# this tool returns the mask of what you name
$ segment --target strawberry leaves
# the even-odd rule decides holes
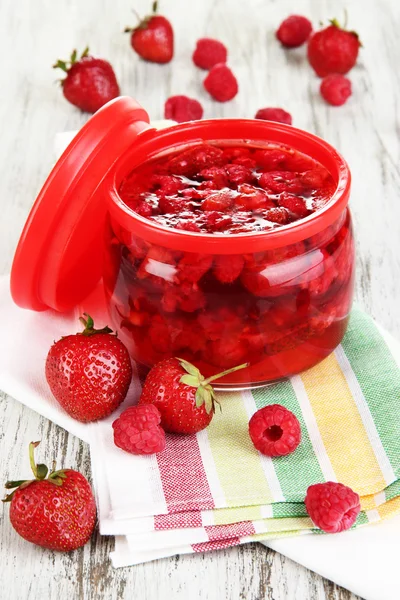
[[[12,493],[5,496],[2,502],[11,502],[12,499],[17,489],[23,489],[27,487],[35,481],[43,481],[48,476],[47,480],[47,481],[61,487],[63,480],[67,478],[67,476],[63,470],[55,471],[55,463],[53,463],[53,468],[50,474],[48,475],[48,468],[45,464],[35,464],[34,452],[36,448],[40,443],[39,441],[29,443],[29,457],[31,469],[35,479],[29,480],[24,480],[8,481],[4,484],[6,489],[13,489]]]
[[[180,379],[180,383],[197,388],[195,396],[196,407],[200,408],[203,404],[207,413],[215,412],[215,403],[219,403],[217,399],[213,388],[211,382],[223,377],[231,373],[248,366],[248,363],[245,363],[213,376],[207,379],[200,373],[199,369],[185,359],[177,358],[181,366],[186,372]]]

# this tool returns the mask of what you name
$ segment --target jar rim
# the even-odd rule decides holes
[[[350,170],[344,158],[326,141],[313,134],[289,125],[268,121],[244,119],[212,119],[175,125],[161,130],[149,128],[138,135],[132,147],[118,161],[106,181],[111,216],[124,228],[154,244],[191,252],[198,252],[201,243],[201,253],[235,254],[260,251],[289,245],[308,238],[323,230],[336,221],[348,204],[351,181]],[[119,185],[123,177],[140,164],[149,160],[157,154],[171,151],[177,146],[189,146],[202,143],[218,141],[271,143],[286,145],[320,162],[329,172],[336,182],[335,192],[325,206],[308,216],[292,223],[269,230],[238,234],[220,235],[173,229],[140,216],[125,204],[118,192]]]

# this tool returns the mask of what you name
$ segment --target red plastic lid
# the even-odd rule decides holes
[[[103,234],[107,208],[101,183],[116,161],[133,143],[139,133],[149,128],[149,117],[143,108],[131,97],[119,97],[100,109],[84,126],[69,145],[55,165],[37,198],[28,218],[18,244],[11,272],[11,292],[15,303],[22,307],[37,310],[52,308],[58,311],[65,311],[73,307],[91,291],[101,277],[103,250]]]

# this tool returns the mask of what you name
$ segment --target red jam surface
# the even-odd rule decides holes
[[[239,254],[211,254],[200,238],[198,253],[173,249],[152,243],[135,234],[135,221],[129,231],[112,219],[108,230],[106,266],[104,280],[113,322],[134,358],[147,368],[168,357],[178,356],[193,362],[207,376],[247,361],[250,367],[226,377],[220,382],[228,387],[258,385],[303,371],[326,357],[340,343],[346,328],[353,290],[354,248],[349,210],[345,209],[339,219],[315,235],[293,244],[256,252],[247,251]],[[120,190],[121,197],[132,209],[151,220],[169,227],[226,235],[257,230],[268,230],[304,217],[324,205],[333,194],[335,186],[331,177],[323,167],[308,157],[286,148],[211,147],[204,145],[144,164],[125,179]],[[282,218],[271,219],[272,215],[283,214]]]
[[[123,201],[133,210],[142,216],[168,227],[203,233],[236,234],[267,230],[291,223],[312,214],[326,204],[335,190],[333,179],[325,168],[314,160],[285,146],[272,145],[261,148],[241,146],[220,147],[208,144],[203,144],[145,164],[131,173],[122,183],[119,193]]]

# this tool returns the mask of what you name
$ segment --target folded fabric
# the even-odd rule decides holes
[[[308,486],[314,483],[330,480],[343,482],[359,493],[367,510],[373,509],[386,498],[386,489],[398,479],[400,468],[400,439],[398,435],[400,371],[388,345],[372,320],[356,307],[353,311],[348,331],[342,343],[332,355],[307,372],[275,385],[242,393],[218,394],[224,412],[215,415],[210,427],[195,436],[168,436],[166,451],[159,455],[148,457],[130,456],[114,446],[111,423],[115,416],[98,424],[93,440],[92,463],[106,479],[110,496],[109,516],[114,520],[189,512],[201,522],[200,512],[218,509],[303,502]],[[249,418],[259,408],[272,403],[282,403],[296,414],[302,426],[302,443],[293,455],[274,459],[267,458],[255,451],[247,432]],[[134,472],[135,476],[131,481],[122,480],[121,473]],[[220,524],[216,512],[214,524]]]
[[[289,521],[286,528],[280,529],[280,521],[286,521],[286,519],[271,519],[271,529],[263,532],[248,533],[241,525],[237,527],[233,526],[230,537],[226,538],[215,537],[209,534],[197,542],[186,541],[185,536],[176,539],[176,545],[166,546],[145,545],[138,543],[136,535],[116,536],[115,551],[110,554],[114,567],[121,567],[181,554],[208,552],[229,547],[252,542],[267,542],[271,540],[277,541],[292,537],[296,537],[310,534],[325,535],[321,531],[313,527],[312,523],[305,520],[302,524],[292,518],[291,523],[296,528],[291,530]],[[398,497],[388,502],[379,509],[375,522],[388,519],[400,513],[400,498]],[[361,528],[370,522],[361,513],[354,528]],[[327,537],[339,538],[342,534]]]

